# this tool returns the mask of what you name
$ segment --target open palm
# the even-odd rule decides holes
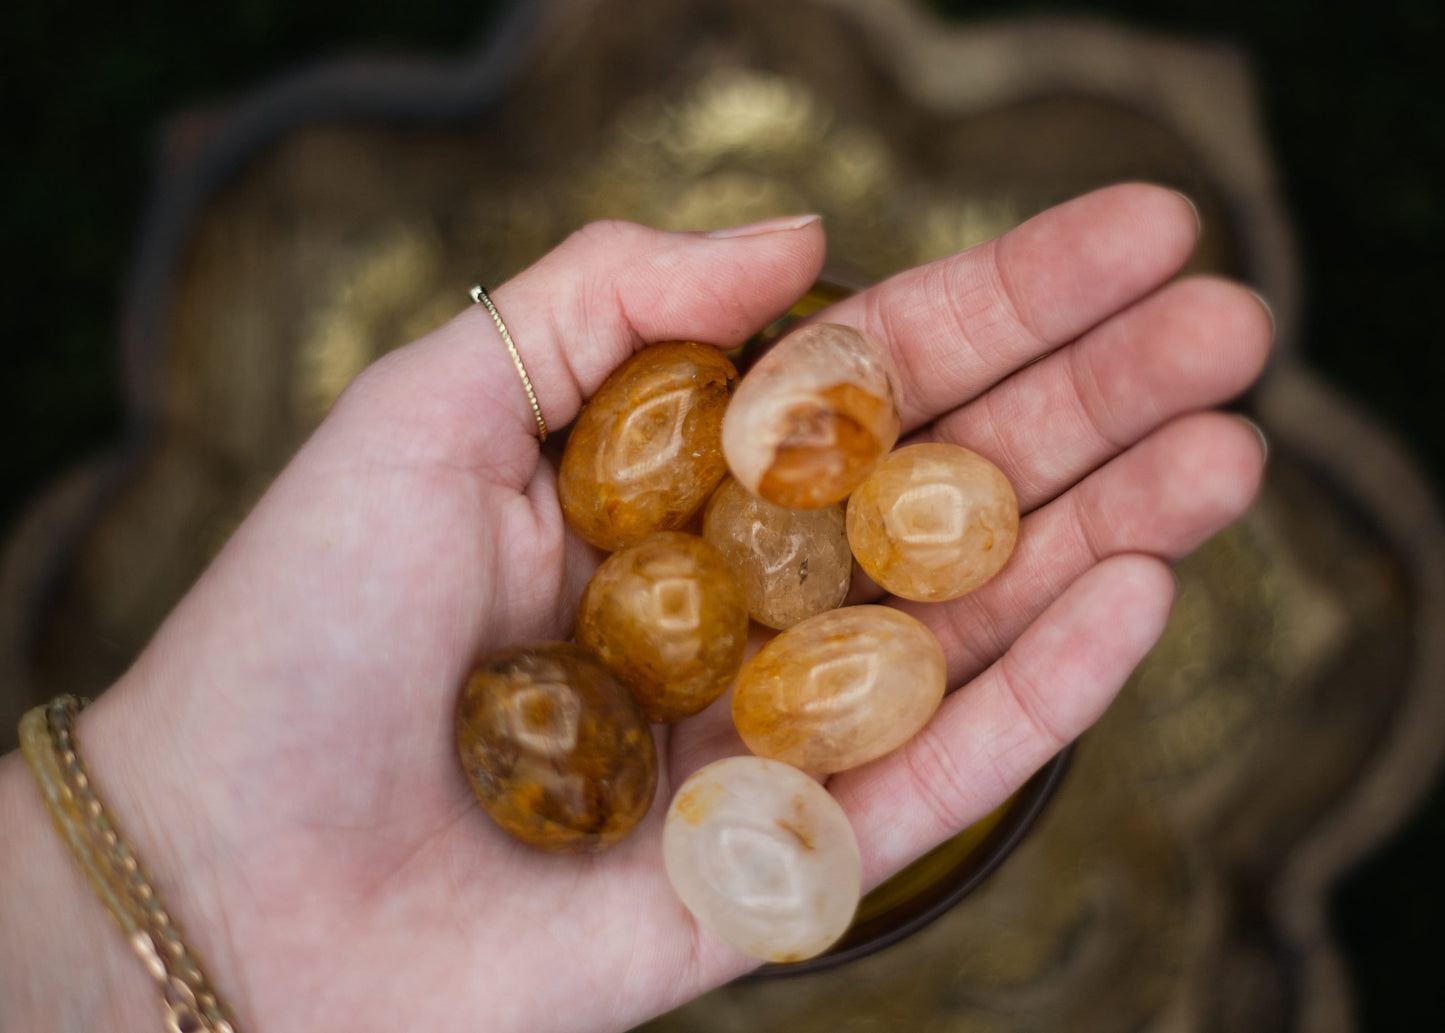
[[[722,706],[658,733],[663,776],[652,812],[625,842],[598,856],[548,856],[507,838],[475,804],[453,752],[451,716],[457,690],[472,662],[500,645],[569,636],[577,598],[598,557],[562,525],[552,467],[539,453],[531,410],[486,313],[472,308],[426,338],[381,360],[355,382],[122,681],[83,717],[93,772],[153,869],[245,1030],[368,1029],[610,1030],[628,1027],[747,970],[749,963],[695,924],[673,895],[661,867],[660,828],[672,786],[705,762],[741,750]],[[1016,486],[1023,516],[1017,553],[1000,576],[970,597],[939,605],[898,603],[936,631],[949,659],[951,695],[925,731],[896,753],[830,780],[859,837],[869,886],[993,808],[1099,715],[1161,631],[1176,589],[1167,565],[1244,511],[1257,486],[1264,453],[1249,425],[1207,409],[1242,391],[1260,370],[1272,331],[1267,313],[1243,288],[1213,280],[1172,281],[1193,246],[1198,224],[1183,198],[1136,184],[1098,192],[1047,212],[997,241],[905,274],[839,304],[820,317],[861,327],[890,347],[902,372],[904,435],[963,443],[996,461]],[[621,359],[646,342],[682,338],[737,345],[802,295],[822,267],[824,235],[816,222],[713,238],[610,223],[588,227],[493,295],[525,359],[549,424],[564,425]]]

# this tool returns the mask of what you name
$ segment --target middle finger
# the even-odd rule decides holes
[[[902,379],[900,405],[905,432],[962,405],[1029,362],[1073,339],[1168,281],[1184,264],[1197,239],[1198,221],[1190,203],[1182,195],[1161,187],[1135,183],[1104,188],[1048,210],[988,243],[902,273],[834,305],[813,318],[854,326],[880,341],[894,357]]]
[[[1271,317],[1255,295],[1232,282],[1195,278],[1174,283],[1102,324],[1077,341],[1022,370],[972,402],[940,418],[911,441],[938,441],[970,447],[997,465],[1011,481],[1023,514],[1054,498],[1091,471],[1179,415],[1219,405],[1245,390],[1262,369],[1272,337]]]

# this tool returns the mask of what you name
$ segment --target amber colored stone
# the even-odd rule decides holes
[[[558,493],[566,519],[587,541],[611,552],[657,531],[682,529],[701,507],[727,470],[721,447],[721,423],[738,373],[730,361],[713,346],[691,342],[669,342],[652,345],[636,353],[611,374],[584,408],[570,433],[559,470]]]
[[[455,715],[456,744],[467,779],[485,810],[503,829],[526,843],[553,852],[596,851],[618,842],[646,814],[656,789],[659,766],[649,726],[633,696],[601,662],[574,644],[541,643],[504,649],[487,657],[470,676],[459,694]]]
[[[943,651],[933,634],[916,619],[886,606],[853,606],[823,613],[780,633],[744,664],[733,688],[732,711],[736,728],[749,748],[757,755],[776,759],[810,772],[824,774],[852,768],[883,755],[906,742],[927,723],[944,696],[946,667]]]
[[[713,495],[705,509],[703,534],[740,573],[751,618],[769,627],[783,630],[809,617],[841,605],[851,585],[852,558],[847,539],[843,507],[839,503],[812,510],[790,509],[770,503],[747,491],[736,479],[728,476]]]
[[[919,601],[940,601],[966,595],[993,577],[1004,565],[1015,547],[1020,516],[1015,492],[1002,471],[984,457],[956,444],[927,443],[902,448],[888,456],[848,500],[847,531],[851,548],[861,567],[880,587],[898,596]]]
[[[822,953],[847,931],[857,907],[861,886],[861,857],[854,833],[840,805],[811,777],[783,763],[744,755],[711,763],[686,779],[674,799],[664,822],[663,857],[669,879],[682,902],[705,927],[748,956],[776,963],[794,962]]]
[[[742,587],[730,564],[719,551],[699,537],[679,532],[660,532],[615,553],[599,566],[581,598],[576,631],[577,642],[597,655],[633,692],[650,721],[672,722],[697,713],[724,693],[742,664],[748,631],[748,616]]]
[[[882,345],[851,327],[817,322],[785,336],[751,368],[738,387],[723,423],[722,440],[730,471],[744,487],[768,501],[788,508],[813,509],[841,501],[860,483],[894,444],[899,432],[898,375],[890,355]]]

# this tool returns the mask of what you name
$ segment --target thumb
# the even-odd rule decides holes
[[[819,216],[795,216],[706,234],[663,232],[623,221],[590,223],[491,295],[527,370],[545,421],[554,430],[566,425],[611,371],[643,344],[674,339],[696,340],[729,348],[741,343],[803,295],[821,269],[825,245]],[[520,488],[535,465],[536,420],[515,367],[485,306],[473,305],[440,329],[376,362],[345,392],[333,415],[338,421],[378,421],[386,426],[375,442],[396,459],[396,449],[409,450],[402,458],[424,458],[453,465],[490,467]]]

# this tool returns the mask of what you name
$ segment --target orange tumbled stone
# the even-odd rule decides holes
[[[946,665],[941,645],[923,624],[898,610],[881,606],[852,606],[820,614],[778,634],[744,665],[733,688],[732,711],[737,730],[752,752],[818,774],[842,771],[878,758],[906,742],[926,724],[945,695]]]
[[[602,563],[585,589],[579,608],[576,635],[579,644],[595,653],[633,692],[651,722],[672,722],[699,712],[725,692],[742,663],[748,632],[748,616],[743,590],[731,566],[717,550],[699,537],[679,532],[660,532],[617,552]]]
[[[525,843],[553,852],[597,851],[619,841],[646,814],[656,789],[659,767],[649,726],[633,696],[603,664],[578,646],[565,643],[541,643],[504,649],[487,657],[469,677],[459,696],[455,713],[455,743],[468,781],[485,810],[502,828]]]
[[[669,342],[652,345],[636,353],[611,374],[584,408],[570,434],[559,470],[558,493],[566,519],[587,541],[611,552],[657,531],[681,529],[700,508],[727,471],[721,448],[721,424],[738,373],[732,363],[714,347],[692,342]]]
[[[740,572],[751,618],[776,630],[790,627],[811,616],[840,606],[847,594],[852,577],[852,557],[847,540],[843,507],[837,504],[810,510],[796,510],[774,505],[750,493],[730,476],[716,490],[705,509],[703,534]]]
[[[958,445],[927,443],[902,448],[888,456],[850,498],[847,514],[847,531],[852,551],[864,571],[882,588],[900,597],[922,601],[940,601],[959,597],[981,586],[1002,568],[1015,548],[1020,520],[1016,494],[1002,471],[983,456]]]
[[[794,509],[814,509],[841,501],[864,479],[895,442],[899,433],[898,375],[891,357],[882,345],[851,327],[819,322],[805,326],[783,338],[752,367],[737,388],[723,425],[722,442],[730,470],[745,488],[771,503]]]

